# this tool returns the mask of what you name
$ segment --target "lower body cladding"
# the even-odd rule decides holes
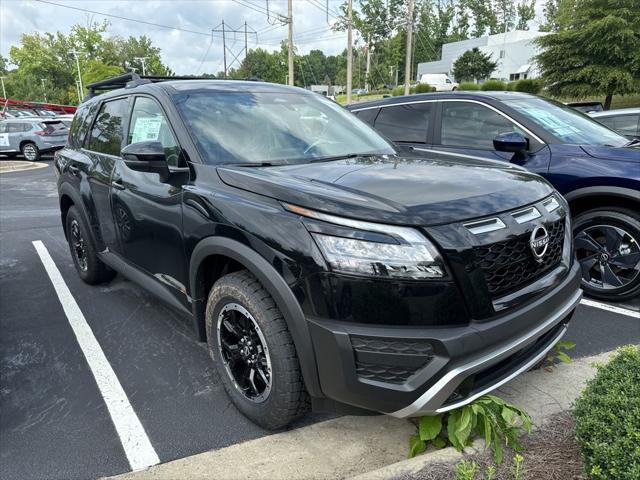
[[[482,322],[473,321],[466,326],[448,327],[398,327],[372,326],[312,318],[309,321],[322,391],[331,400],[368,410],[376,411],[402,418],[440,413],[466,404],[496,388],[538,363],[564,334],[573,313],[581,298],[579,266],[576,262],[561,283],[539,298],[499,316]]]

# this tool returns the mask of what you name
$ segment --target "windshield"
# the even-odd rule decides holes
[[[337,104],[321,96],[312,94],[236,92],[198,92],[175,95],[175,102],[205,161],[211,164],[240,163],[304,163],[315,160],[354,155],[395,153],[389,143],[373,130]]]
[[[540,98],[524,98],[515,100],[505,100],[505,104],[513,108],[567,144],[595,145],[621,147],[628,143],[627,139],[579,112],[571,108],[558,103]]]

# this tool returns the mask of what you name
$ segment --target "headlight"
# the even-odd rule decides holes
[[[383,235],[376,235],[376,241],[335,235],[323,228],[314,231],[314,225],[307,225],[332,271],[383,278],[406,279],[418,280],[444,278],[445,271],[442,259],[433,244],[416,229],[353,220],[320,213],[292,205],[286,204],[285,208],[295,213],[324,222],[355,229],[362,236],[369,232]],[[389,241],[379,241],[385,238]]]

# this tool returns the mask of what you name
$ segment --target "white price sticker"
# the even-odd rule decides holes
[[[159,138],[160,131],[163,121],[163,117],[140,117],[136,118],[132,136],[131,143],[134,143],[146,141],[157,141]]]

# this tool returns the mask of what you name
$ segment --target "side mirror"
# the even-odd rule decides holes
[[[513,160],[524,160],[527,155],[527,151],[529,147],[529,141],[521,134],[517,132],[510,132],[506,133],[497,134],[493,141],[494,149],[497,151],[514,153]]]
[[[125,163],[131,170],[150,173],[158,173],[162,183],[167,182],[169,175],[169,170],[163,146],[159,141],[144,141],[131,144],[124,147],[121,151],[121,155]]]

